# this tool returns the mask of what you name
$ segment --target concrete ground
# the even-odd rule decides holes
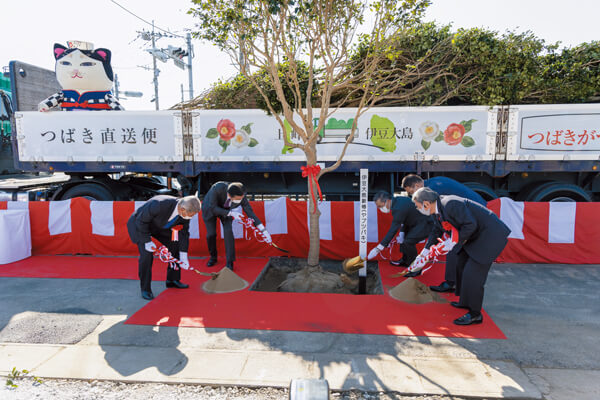
[[[13,367],[31,370],[31,374],[44,378],[64,378],[222,385],[287,387],[293,378],[326,378],[333,390],[359,389],[365,391],[391,392],[406,395],[440,395],[481,398],[572,399],[600,399],[600,265],[522,265],[500,264],[493,267],[488,278],[484,306],[508,340],[442,338],[223,329],[182,328],[124,325],[124,321],[146,303],[139,295],[139,282],[131,280],[92,280],[0,278],[0,375],[8,375]],[[155,296],[164,289],[163,283],[153,282]]]

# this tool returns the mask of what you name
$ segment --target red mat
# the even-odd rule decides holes
[[[166,290],[127,320],[126,324],[192,327],[278,330],[419,336],[507,339],[485,311],[483,324],[464,327],[455,325],[451,322],[465,312],[448,304],[432,303],[419,305],[401,302],[387,295],[388,291],[404,279],[388,277],[400,270],[386,262],[378,262],[386,295],[362,295],[259,292],[246,290],[224,294],[206,294],[201,288],[202,283],[210,278],[186,271],[182,271],[182,280],[190,285],[190,289],[182,290],[172,289]],[[137,257],[55,256],[34,256],[21,261],[0,266],[0,277],[62,278],[71,279],[137,279]],[[235,273],[252,284],[267,262],[267,258],[246,258],[237,260]],[[417,279],[428,285],[437,284],[443,280],[444,265],[437,265]],[[156,259],[153,266],[153,280],[164,281],[166,273],[166,265]],[[216,268],[204,268],[205,260],[191,259],[192,265],[203,271],[218,271],[225,265],[222,259]],[[445,295],[448,300],[457,299],[452,295]]]
[[[487,314],[483,311],[484,321],[481,325],[457,326],[452,321],[464,314],[465,310],[454,308],[448,304],[432,303],[417,305],[398,301],[387,295],[387,291],[406,279],[388,277],[400,270],[386,262],[379,262],[380,270],[386,295],[361,295],[261,292],[245,290],[223,294],[207,294],[201,288],[202,283],[210,278],[194,274],[186,273],[185,281],[191,285],[189,290],[166,290],[127,320],[126,324],[192,327],[302,331],[417,336],[507,339]],[[267,259],[238,259],[235,265],[235,272],[251,284],[265,266]],[[435,266],[418,279],[428,285],[439,284],[443,279],[444,264]],[[447,295],[447,300],[456,300],[455,296]],[[204,267],[199,269],[206,271],[210,270]]]
[[[138,257],[109,257],[87,256],[33,256],[26,259],[5,265],[0,265],[0,277],[50,278],[81,279],[138,279]],[[166,280],[166,265],[155,258],[153,265],[153,281]]]

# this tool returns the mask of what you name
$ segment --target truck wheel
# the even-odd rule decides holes
[[[558,182],[548,182],[539,186],[530,192],[526,201],[535,202],[588,202],[592,201],[590,194],[580,187],[573,184],[569,184]]]
[[[486,201],[490,201],[498,198],[498,196],[493,189],[486,185],[476,182],[467,182],[463,184],[478,194]]]
[[[107,189],[97,184],[89,183],[83,183],[70,188],[62,195],[62,199],[68,199],[78,197],[82,197],[86,198],[90,200],[111,201],[115,201],[114,195]]]

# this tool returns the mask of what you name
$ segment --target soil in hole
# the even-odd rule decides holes
[[[283,258],[275,257],[270,259],[264,270],[257,279],[251,290],[276,292],[325,293],[358,294],[358,274],[347,275],[343,270],[341,261],[331,260],[320,260],[320,266],[309,267],[305,259]],[[367,294],[383,294],[380,276],[376,262],[368,262],[367,267]]]

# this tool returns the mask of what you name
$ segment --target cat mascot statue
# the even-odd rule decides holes
[[[113,85],[113,72],[110,64],[111,58],[111,50],[100,48],[93,50],[85,50],[77,48],[68,48],[56,43],[54,47],[54,56],[56,60],[56,77],[63,90],[55,94],[38,104],[38,110],[43,112],[59,106],[63,110],[69,111],[76,110],[124,110],[110,91]]]

